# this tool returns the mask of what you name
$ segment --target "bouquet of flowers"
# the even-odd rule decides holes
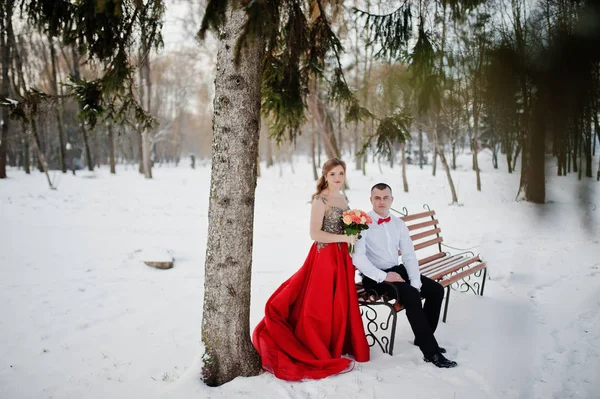
[[[357,209],[347,210],[348,211],[343,212],[342,217],[342,221],[345,226],[345,233],[348,235],[358,235],[359,240],[361,237],[359,231],[366,230],[370,227],[367,225],[373,223],[371,218],[366,212]],[[354,248],[351,243],[348,248],[349,253],[352,253]]]

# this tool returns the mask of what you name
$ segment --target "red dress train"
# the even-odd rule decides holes
[[[319,244],[314,242],[303,266],[290,278],[281,285],[268,300],[265,309],[265,316],[254,330],[252,341],[261,358],[263,368],[281,379],[293,381],[305,379],[318,379],[351,370],[354,364],[353,360],[341,355],[349,355],[359,362],[369,361],[369,347],[366,340],[357,300],[354,277],[354,269],[346,243]]]

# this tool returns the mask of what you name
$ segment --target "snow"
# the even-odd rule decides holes
[[[9,179],[0,182],[0,377],[0,398],[266,398],[377,398],[386,397],[435,398],[597,398],[600,391],[600,236],[599,183],[589,178],[579,183],[574,175],[558,178],[553,161],[548,168],[547,205],[514,202],[520,175],[492,169],[489,152],[480,152],[483,192],[476,192],[474,172],[470,169],[470,155],[462,154],[454,177],[460,204],[450,205],[450,193],[443,169],[433,178],[430,167],[408,166],[410,193],[402,193],[401,169],[369,163],[366,176],[348,168],[350,206],[369,210],[369,187],[383,180],[394,187],[395,208],[418,212],[425,202],[437,212],[447,244],[481,253],[490,267],[484,297],[453,292],[447,323],[441,323],[435,336],[459,367],[441,370],[423,361],[404,315],[400,314],[393,357],[372,347],[372,361],[356,365],[353,371],[322,380],[291,383],[277,380],[267,372],[253,378],[239,378],[219,388],[208,388],[199,380],[202,350],[200,341],[210,177],[210,167],[155,167],[152,180],[143,179],[135,167],[119,166],[115,177],[106,169],[64,175],[50,172],[59,190],[49,191],[44,175],[35,171],[30,177],[15,169],[8,169]],[[262,164],[256,195],[251,327],[262,318],[264,304],[272,292],[303,263],[311,243],[308,235],[309,199],[315,187],[308,157],[296,157],[293,171],[289,164],[268,169]],[[175,258],[173,269],[160,270],[143,265],[146,255]]]

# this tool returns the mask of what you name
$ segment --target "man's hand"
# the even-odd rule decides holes
[[[387,282],[405,282],[405,281],[398,273],[394,272],[388,272],[386,277],[384,281]]]

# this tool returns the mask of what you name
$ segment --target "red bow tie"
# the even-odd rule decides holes
[[[378,223],[379,226],[380,224],[390,222],[391,218],[389,215],[387,218],[379,218]]]

